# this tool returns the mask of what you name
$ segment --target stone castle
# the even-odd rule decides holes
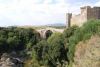
[[[72,15],[72,13],[67,13],[66,15],[67,21],[66,22],[68,23],[68,27],[75,25],[80,26],[84,25],[82,24],[84,23],[88,20],[95,19],[100,19],[100,7],[93,7],[93,8],[89,6],[85,6],[80,8],[81,9],[81,13],[77,15]]]

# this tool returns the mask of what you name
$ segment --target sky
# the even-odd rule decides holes
[[[49,24],[60,23],[64,23],[65,25],[66,21],[66,13],[69,13],[67,12],[71,13],[71,12],[75,14],[79,13],[80,7],[85,6],[100,6],[100,0],[0,0],[0,26],[11,26],[15,25],[14,26],[18,25],[20,26],[29,25],[33,26],[31,25],[44,25]]]

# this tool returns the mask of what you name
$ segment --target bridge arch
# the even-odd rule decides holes
[[[47,39],[54,33],[50,30],[46,30],[44,34],[45,39]]]
[[[56,32],[63,33],[64,29],[59,29],[51,28],[47,28],[45,29],[41,29],[37,30],[38,33],[39,31],[41,38],[46,39],[52,35],[52,34]]]

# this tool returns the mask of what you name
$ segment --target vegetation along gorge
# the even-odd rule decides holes
[[[63,33],[60,33],[56,32],[51,34],[50,32],[45,34],[49,35],[46,37],[48,38],[42,38],[38,32],[34,29],[33,28],[29,28],[11,27],[0,27],[0,63],[0,67],[100,67],[100,20],[89,20],[80,27],[76,26],[73,26],[65,29]]]
[[[100,0],[0,0],[0,67],[100,67]]]

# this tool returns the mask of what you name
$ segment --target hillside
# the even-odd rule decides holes
[[[77,45],[75,49],[76,50],[74,54],[75,54],[74,60],[74,64],[73,67],[100,67],[100,36],[92,36],[91,39],[90,39],[85,42],[81,42],[78,44]]]
[[[99,67],[97,66],[92,65],[93,62],[95,62],[96,57],[93,56],[97,56],[97,58],[100,58],[100,54],[99,56],[100,52],[99,54],[98,49],[99,48],[100,51],[100,47],[99,46],[97,49],[95,44],[100,45],[98,42],[100,41],[99,39],[94,39],[97,37],[92,38],[93,39],[95,40],[91,40],[91,37],[91,36],[98,35],[99,37],[100,33],[100,21],[98,20],[91,20],[87,22],[82,26],[78,28],[73,32],[74,29],[71,29],[71,28],[66,32],[72,32],[67,34],[68,38],[67,37],[68,42],[67,40],[68,50],[68,54],[67,52],[68,57],[70,64],[69,62],[69,67],[73,67],[72,64],[73,66],[73,62],[76,66],[74,67]],[[94,51],[97,50],[93,55],[91,54],[89,54],[93,51]],[[77,47],[80,42],[84,42],[78,47]],[[81,53],[85,53],[86,54],[81,54]],[[99,65],[100,63],[98,63],[96,64]],[[98,60],[99,62],[100,62],[100,60]],[[87,46],[88,44],[88,48]]]

